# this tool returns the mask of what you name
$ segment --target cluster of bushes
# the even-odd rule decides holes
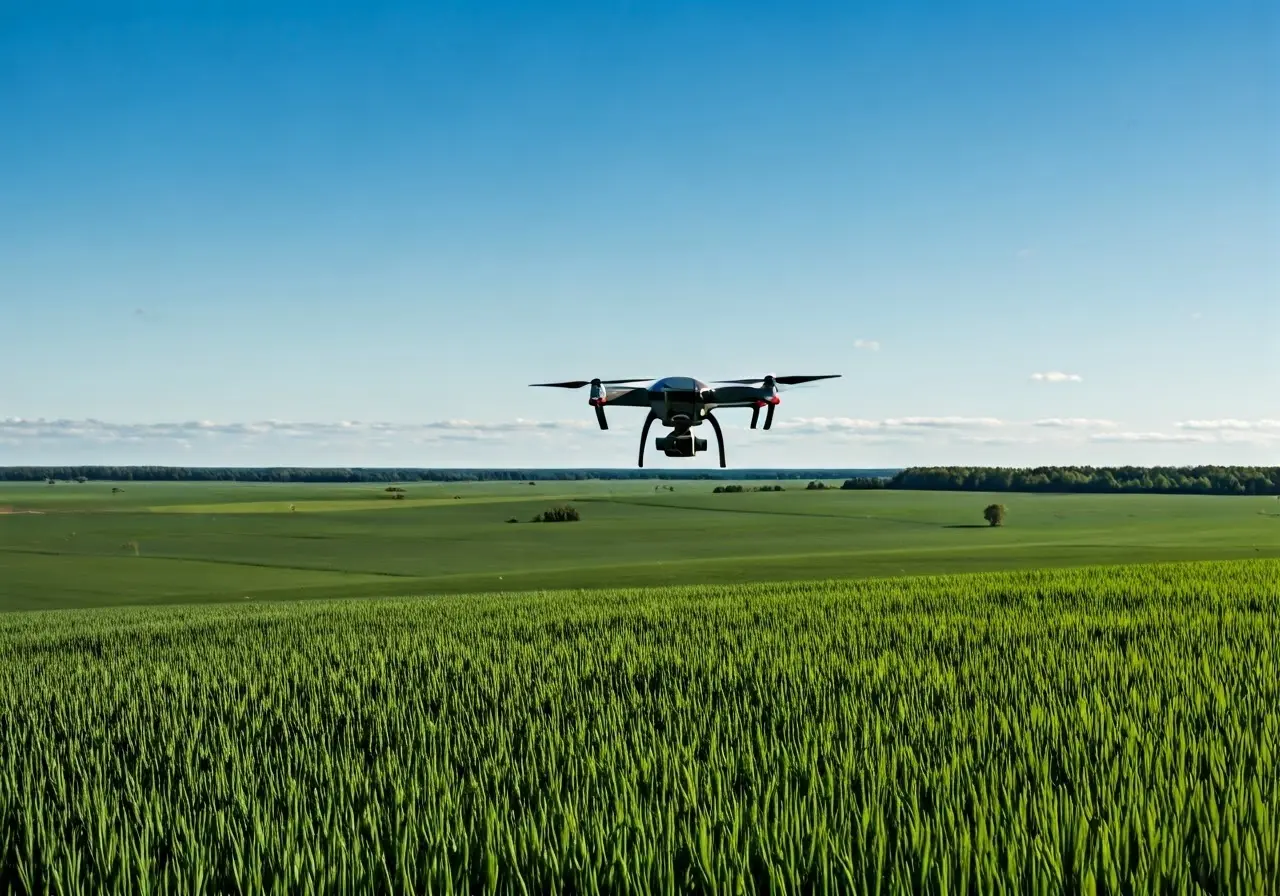
[[[806,490],[823,490],[828,488],[828,486],[825,482],[818,480],[811,480],[806,486]]]
[[[563,505],[543,512],[533,517],[532,522],[554,522],[577,521],[580,519],[579,511],[571,505]]]
[[[713,489],[713,493],[732,493],[755,492],[780,492],[785,490],[782,485],[769,485],[750,488],[735,484],[726,486],[718,486]]]

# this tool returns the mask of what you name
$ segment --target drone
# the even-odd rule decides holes
[[[836,378],[842,375],[775,376],[771,374],[761,378],[716,381],[719,385],[713,386],[695,378],[674,376],[654,380],[647,386],[616,388],[609,387],[646,382],[650,378],[576,380],[563,382],[530,384],[531,387],[549,387],[575,389],[590,385],[589,405],[594,408],[601,431],[609,428],[605,413],[605,405],[649,408],[641,433],[638,466],[644,467],[645,445],[651,425],[656,421],[672,430],[668,435],[655,438],[655,447],[670,457],[690,457],[707,450],[707,441],[693,436],[690,430],[706,421],[710,423],[717,437],[720,468],[726,467],[724,435],[712,410],[723,408],[752,408],[751,428],[756,430],[761,408],[767,409],[763,429],[771,429],[776,406],[780,403],[779,392],[788,387],[818,380]]]

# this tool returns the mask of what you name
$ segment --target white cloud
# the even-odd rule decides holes
[[[123,423],[92,419],[0,418],[0,464],[122,463],[200,465],[300,466],[632,466],[644,410],[614,411],[609,431],[600,431],[589,409],[580,417],[556,420],[476,420],[291,422],[278,420]],[[1186,420],[1161,432],[1089,417],[1010,419],[964,415],[861,418],[849,416],[777,417],[771,432],[748,431],[749,412],[740,408],[720,414],[731,464],[739,452],[748,452],[752,465],[889,466],[920,464],[1031,465],[1073,463],[1133,463],[1172,462],[1271,463],[1280,437],[1280,420]],[[695,462],[668,461],[653,451],[651,439],[662,431],[650,432],[645,466],[714,466],[715,448]],[[702,437],[714,438],[703,426]]]
[[[930,432],[981,430],[1004,426],[1004,422],[994,418],[947,417],[910,417],[873,420],[844,417],[802,417],[776,421],[771,429],[785,433],[801,435],[824,434],[863,438],[875,437],[881,439],[912,439],[919,438]]]
[[[878,351],[880,348],[880,344],[878,340],[858,339],[854,341],[854,348],[859,349],[873,351]]]
[[[1003,426],[1004,422],[996,418],[986,417],[966,417],[953,416],[949,417],[915,417],[893,418],[884,421],[883,425],[889,427],[924,428],[947,428],[998,427]]]
[[[1091,436],[1092,441],[1107,442],[1127,442],[1164,443],[1205,443],[1214,441],[1212,437],[1206,435],[1151,432],[1121,432],[1117,433],[1096,433]]]
[[[956,437],[956,441],[969,444],[999,446],[1025,445],[1036,443],[1038,439],[1031,437],[997,436],[973,435],[962,434]]]
[[[250,422],[189,421],[172,423],[115,423],[96,420],[6,418],[0,421],[0,439],[10,444],[34,440],[76,440],[101,443],[211,439],[220,437],[301,439],[358,437],[418,441],[481,439],[517,433],[544,434],[562,430],[583,430],[597,426],[593,420],[533,421],[518,419],[513,421],[485,422],[454,420],[414,423],[345,421],[331,422],[289,422],[273,420]]]
[[[1253,421],[1234,419],[1223,419],[1219,420],[1192,420],[1175,423],[1178,428],[1183,429],[1202,431],[1261,431],[1280,430],[1280,420],[1265,419]]]
[[[1082,382],[1082,377],[1077,374],[1068,373],[1057,371],[1051,371],[1049,372],[1036,372],[1031,375],[1031,379],[1036,381],[1051,382]]]
[[[1077,429],[1108,428],[1115,427],[1117,423],[1105,419],[1083,418],[1048,418],[1035,421],[1032,425],[1036,427],[1063,429]]]
[[[874,431],[880,428],[882,424],[877,421],[843,417],[830,418],[822,417],[796,418],[788,420],[780,420],[774,424],[773,429],[813,432],[818,431],[830,432],[835,431],[853,432]]]

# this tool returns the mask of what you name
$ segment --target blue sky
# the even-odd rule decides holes
[[[842,379],[785,394],[773,432],[745,431],[746,413],[726,414],[731,465],[808,465],[1280,462],[1280,56],[1275,5],[1263,2],[681,3],[74,3],[0,1],[0,322],[0,463],[101,463],[632,466],[643,412],[613,411],[611,431],[598,432],[584,393],[528,389],[526,383],[562,379],[690,374],[707,380],[789,373],[842,373]],[[690,466],[650,452],[650,464]]]

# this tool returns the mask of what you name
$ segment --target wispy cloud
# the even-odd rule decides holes
[[[1214,441],[1213,437],[1203,434],[1181,433],[1141,432],[1119,432],[1115,433],[1096,433],[1091,436],[1091,440],[1099,442],[1152,443],[1205,443]]]
[[[1181,429],[1201,431],[1280,431],[1280,420],[1263,419],[1251,421],[1236,419],[1222,419],[1220,420],[1191,420],[1179,422],[1175,425]]]
[[[411,465],[496,463],[513,466],[531,463],[561,464],[578,449],[601,465],[631,464],[643,414],[614,413],[609,431],[600,432],[592,414],[569,419],[535,420],[334,421],[330,422],[265,420],[244,422],[200,420],[129,423],[94,419],[0,418],[0,463],[118,463]],[[1126,451],[1140,464],[1151,452],[1184,449],[1190,463],[1207,448],[1224,462],[1261,462],[1280,440],[1280,420],[1186,420],[1159,432],[1099,418],[1004,419],[992,416],[903,416],[875,418],[844,416],[778,417],[770,433],[747,430],[750,415],[740,410],[721,414],[731,453],[740,450],[786,463],[798,453],[838,466],[854,456],[869,464],[956,463],[1000,464],[1090,462],[1114,463],[1110,451]]]
[[[1036,372],[1031,375],[1031,379],[1035,381],[1050,382],[1082,382],[1082,377],[1078,374],[1055,371],[1049,372]]]
[[[859,350],[878,351],[880,348],[880,342],[876,340],[862,339],[857,339],[854,343],[854,348]]]
[[[772,428],[784,431],[811,433],[825,432],[862,433],[901,433],[916,431],[984,429],[1003,426],[1003,421],[993,418],[957,417],[908,417],[873,420],[843,417],[830,417],[797,418],[776,422]]]
[[[122,423],[90,419],[0,418],[0,442],[11,445],[48,440],[72,440],[100,444],[231,439],[246,440],[387,440],[416,442],[494,439],[520,435],[550,436],[559,433],[595,433],[597,425],[593,418],[544,421],[519,419],[507,421],[474,421],[462,419],[422,422],[370,422],[366,421],[296,422],[273,420],[246,422],[221,422],[205,420],[150,423]],[[935,431],[988,430],[1006,425],[998,418],[953,416],[947,417],[916,416],[875,420],[846,417],[821,417],[781,419],[772,428],[781,432],[905,435]],[[630,428],[620,425],[601,436],[612,436],[624,430],[630,439]],[[725,428],[735,428],[736,420],[724,419]]]
[[[6,418],[0,421],[0,440],[10,444],[34,440],[77,440],[100,443],[210,439],[224,437],[301,439],[332,438],[388,438],[417,441],[479,439],[520,433],[537,434],[565,430],[581,431],[596,426],[593,420],[534,421],[519,419],[512,421],[486,422],[451,420],[416,423],[346,421],[332,422],[291,422],[274,420],[250,422],[193,421],[154,423],[118,423],[96,420]]]
[[[1117,423],[1105,419],[1083,418],[1047,418],[1033,422],[1033,426],[1043,428],[1068,429],[1086,429],[1115,427]]]
[[[946,417],[913,417],[891,418],[884,421],[884,425],[888,427],[911,428],[948,428],[999,427],[1005,425],[1003,420],[990,417],[974,417],[948,416]]]

